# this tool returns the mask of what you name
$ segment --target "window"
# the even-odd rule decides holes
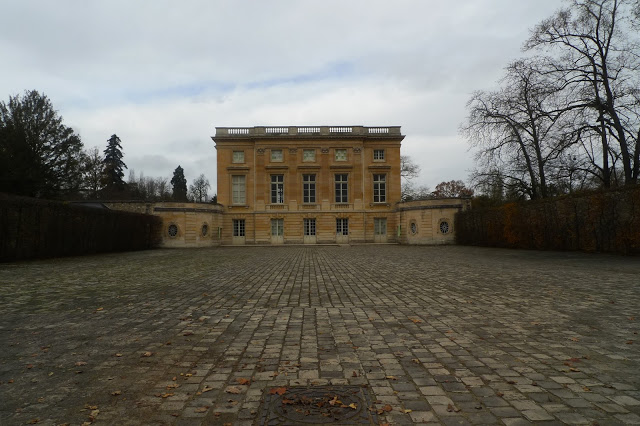
[[[347,161],[347,150],[345,149],[335,149],[335,161]]]
[[[374,203],[382,203],[386,202],[386,174],[373,174],[373,199]]]
[[[242,175],[233,175],[232,178],[232,204],[246,204],[245,181],[246,176]]]
[[[175,238],[176,237],[178,233],[178,229],[177,225],[173,224],[170,224],[168,228],[168,234],[171,238]]]
[[[280,204],[284,203],[284,175],[271,175],[271,204]]]
[[[410,225],[410,232],[413,234],[417,234],[418,231],[416,222],[414,222],[412,221]]]
[[[314,173],[309,175],[303,175],[303,203],[316,203],[316,181]]]
[[[337,218],[336,221],[336,233],[339,235],[348,235],[348,218]]]
[[[386,235],[387,233],[387,219],[385,218],[374,218],[374,234],[377,235]]]
[[[373,157],[374,161],[384,161],[385,159],[385,153],[384,149],[375,149],[373,152]]]
[[[274,236],[283,236],[284,230],[284,220],[282,219],[271,219],[271,235]]]
[[[450,229],[449,223],[446,221],[441,221],[439,225],[440,232],[443,234],[445,234],[449,233]]]
[[[233,219],[233,236],[236,237],[244,237],[245,235],[245,220],[243,219]]]
[[[232,160],[233,163],[244,163],[245,161],[244,151],[233,151],[233,155]]]
[[[304,235],[307,236],[315,236],[316,234],[316,219],[314,218],[308,218],[310,219],[305,218],[303,221],[304,231]]]
[[[303,161],[306,162],[315,162],[315,149],[304,149],[303,152]]]
[[[271,161],[274,162],[282,162],[283,160],[283,151],[280,149],[273,149],[269,152],[271,152]]]
[[[335,174],[335,203],[348,203],[348,174]]]

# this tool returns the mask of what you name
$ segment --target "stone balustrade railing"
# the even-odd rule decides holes
[[[373,136],[397,136],[401,135],[400,126],[371,127],[359,126],[275,126],[258,126],[254,127],[216,127],[216,137],[223,136],[235,136],[239,137],[254,136],[284,136],[307,135],[334,136],[338,135]]]

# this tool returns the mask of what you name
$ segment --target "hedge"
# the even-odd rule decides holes
[[[569,250],[593,252],[606,252],[635,255],[640,254],[640,185],[635,185],[614,190],[572,195],[538,201],[506,204],[498,207],[473,209],[457,213],[455,218],[456,240],[457,244],[545,250]]]
[[[71,203],[20,197],[0,193],[0,261],[4,262],[24,259],[79,255],[104,252],[139,250],[157,247],[161,240],[161,219],[155,216],[82,206]]]

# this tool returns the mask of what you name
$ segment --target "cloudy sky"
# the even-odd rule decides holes
[[[189,182],[203,172],[215,189],[216,153],[211,138],[216,126],[297,125],[400,125],[405,138],[402,150],[423,168],[417,183],[432,188],[442,180],[467,179],[474,157],[457,130],[466,117],[465,105],[472,91],[494,88],[508,62],[523,55],[520,49],[531,28],[563,5],[561,0],[459,0],[265,1],[55,0],[0,0],[0,99],[8,101],[8,97],[33,88],[48,96],[67,124],[79,133],[86,147],[98,146],[102,151],[113,132],[122,139],[125,164],[146,176],[170,178],[178,163],[183,167]]]

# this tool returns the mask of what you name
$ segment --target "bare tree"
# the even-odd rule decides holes
[[[189,186],[189,191],[192,196],[196,202],[202,203],[207,201],[208,193],[209,188],[210,190],[210,185],[208,180],[202,173],[198,178],[194,179],[193,184]]]
[[[86,195],[90,199],[97,199],[102,188],[103,175],[104,171],[103,164],[103,157],[98,147],[94,147],[83,152],[82,161],[82,179],[83,183],[82,187]]]
[[[559,157],[567,144],[561,131],[563,110],[558,108],[557,94],[559,89],[556,83],[540,72],[537,61],[531,60],[520,60],[509,65],[506,70],[506,75],[501,82],[502,88],[493,92],[475,92],[468,103],[469,117],[461,130],[473,147],[477,148],[476,159],[478,167],[473,176],[476,184],[482,184],[488,181],[494,182],[498,174],[505,187],[509,186],[532,199],[548,197],[549,193],[548,170]]]
[[[604,186],[611,186],[616,164],[611,164],[612,157],[621,162],[625,184],[637,184],[640,164],[640,105],[638,91],[639,84],[640,56],[638,32],[632,29],[638,26],[638,14],[640,3],[636,0],[573,0],[568,8],[560,11],[537,26],[525,45],[525,49],[542,51],[552,54],[548,61],[548,72],[550,76],[563,84],[563,90],[567,103],[566,108],[580,111],[584,122],[576,129],[580,135],[575,142],[582,144],[584,136],[590,133],[599,139],[599,161],[595,162],[599,169]],[[591,139],[585,147],[585,154],[596,153]]]

